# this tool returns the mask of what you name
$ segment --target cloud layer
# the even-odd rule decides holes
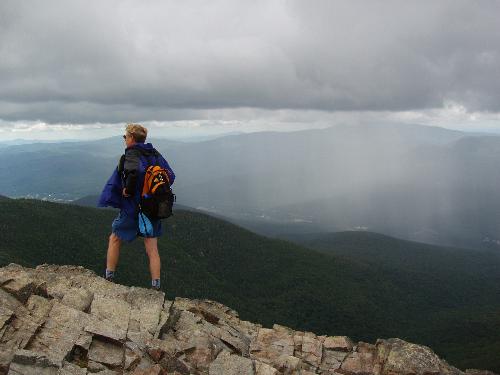
[[[282,109],[337,111],[416,111],[442,107],[446,103],[453,102],[472,111],[500,111],[500,24],[497,19],[500,12],[500,2],[483,0],[475,2],[456,0],[406,2],[396,1],[216,1],[110,1],[90,3],[86,1],[7,1],[0,3],[0,120],[39,120],[51,123],[80,123],[191,119],[208,110],[229,108]]]

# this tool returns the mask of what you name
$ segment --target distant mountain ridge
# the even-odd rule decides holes
[[[277,235],[288,226],[303,232],[334,232],[361,228],[402,238],[443,245],[463,247],[500,247],[500,215],[500,198],[497,192],[500,185],[500,136],[481,136],[432,127],[395,124],[344,126],[284,133],[268,132],[232,135],[197,143],[175,142],[159,139],[153,143],[167,157],[178,177],[174,186],[179,203],[227,217],[233,221],[271,235]],[[10,161],[0,165],[0,192],[5,195],[71,200],[100,192],[123,151],[123,141],[117,137],[101,141],[55,145],[37,145],[10,147],[8,153],[0,148],[0,157]]]

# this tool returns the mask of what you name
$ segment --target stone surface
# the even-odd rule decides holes
[[[132,287],[127,295],[126,299],[130,306],[130,317],[128,329],[136,331],[146,331],[153,335],[155,334],[160,320],[160,315],[163,310],[164,298],[164,293],[148,289]]]
[[[124,350],[123,346],[118,344],[104,341],[94,336],[88,354],[88,359],[93,361],[107,365],[111,367],[117,367],[123,365],[124,355]]]
[[[141,360],[141,355],[136,351],[132,350],[128,348],[125,348],[124,359],[124,369],[127,370],[133,369]]]
[[[85,375],[87,374],[87,370],[86,368],[82,368],[74,364],[65,361],[63,364],[63,367],[59,370],[58,375]]]
[[[375,375],[374,367],[375,365],[375,359],[372,353],[363,353],[353,352],[345,359],[340,368],[337,372],[344,374],[355,375]]]
[[[5,309],[12,311],[18,317],[28,316],[29,312],[27,308],[16,298],[0,287],[0,298],[1,306]]]
[[[298,372],[301,368],[301,360],[297,357],[296,357],[289,355],[281,355],[273,362],[273,366],[275,366],[280,372],[288,374],[292,374]]]
[[[123,341],[126,337],[127,331],[113,322],[106,319],[96,319],[94,316],[84,328],[85,331],[91,334],[102,336],[116,341]]]
[[[276,362],[277,359],[283,356],[293,356],[295,347],[293,337],[291,333],[274,329],[260,328],[255,339],[250,346],[250,352],[253,357],[258,359],[262,362],[267,363],[271,363]]]
[[[73,308],[77,310],[87,312],[92,302],[93,298],[93,293],[84,288],[70,288],[64,295],[61,301],[61,303],[65,305]]]
[[[20,302],[25,303],[32,293],[38,290],[39,292],[45,288],[43,281],[36,279],[33,275],[33,270],[25,268],[16,264],[11,264],[0,269],[0,286],[6,291],[17,298]]]
[[[13,280],[9,280],[2,284],[2,288],[6,291],[12,294],[18,298],[24,304],[35,288],[35,285],[30,277],[21,277]]]
[[[115,326],[117,330],[120,330],[120,337],[127,333],[129,323],[131,307],[126,300],[113,296],[110,297],[102,294],[95,294],[90,309],[90,314],[98,320],[106,320],[112,322]]]
[[[352,350],[353,348],[353,344],[351,340],[347,337],[345,336],[333,336],[331,337],[326,337],[323,343],[323,344],[326,350],[327,349],[337,351],[343,351],[348,352]]]
[[[81,348],[86,351],[88,351],[90,347],[92,340],[93,335],[87,332],[82,332],[75,343],[75,346],[77,346]]]
[[[173,304],[173,301],[164,300],[163,307],[161,312],[160,313],[159,322],[157,327],[156,328],[154,335],[155,338],[158,338],[168,330],[168,323],[170,316],[170,310]]]
[[[52,309],[54,301],[53,300],[49,300],[40,296],[36,295],[31,295],[27,301],[26,306],[29,311],[30,316],[32,317],[32,321],[36,323],[41,323],[45,321],[49,314]]]
[[[14,355],[8,373],[10,375],[57,375],[62,364],[54,361],[42,354],[26,350],[17,350]]]
[[[251,338],[247,336],[243,330],[238,329],[228,324],[224,324],[220,327],[222,327],[216,335],[221,341],[227,345],[236,352],[245,356],[249,354]]]
[[[328,372],[328,371],[332,372],[335,370],[339,369],[343,361],[345,360],[349,353],[341,351],[327,350],[326,348],[323,353],[322,362],[320,365],[320,369],[323,371]]]
[[[252,361],[248,358],[243,357],[230,353],[226,351],[222,351],[212,363],[209,368],[209,375],[253,375],[255,374]]]
[[[0,329],[9,321],[12,316],[13,316],[14,312],[6,307],[0,305]]]
[[[255,361],[254,363],[255,367],[255,375],[277,375],[278,371],[273,367],[267,364],[263,363],[259,361]]]
[[[94,360],[88,359],[87,366],[88,371],[92,373],[100,373],[107,370],[107,367],[101,363],[93,361]]]
[[[303,360],[311,365],[316,367],[320,365],[322,359],[323,345],[321,341],[313,334],[305,334],[302,339],[301,352],[301,356]]]
[[[29,320],[29,316],[22,315],[24,316],[14,316],[10,323],[4,326],[0,332],[0,374],[8,368],[10,362],[13,360],[14,354],[18,349],[24,349],[33,338],[40,325]]]
[[[68,355],[72,351],[73,347],[80,336],[83,328],[87,322],[89,318],[87,314],[61,304],[62,303],[55,302],[43,326],[38,332],[30,344],[28,348],[34,351],[45,354],[58,362],[62,362]]]
[[[377,344],[379,356],[384,363],[383,370],[385,374],[423,375],[428,375],[453,374],[455,370],[449,366],[446,362],[440,360],[435,353],[427,347],[414,344],[395,338],[387,340],[378,340]]]
[[[174,356],[167,353],[163,357],[160,362],[160,365],[166,370],[168,374],[175,373],[184,375],[188,375],[191,373],[190,366],[186,363],[185,358],[178,358]]]
[[[167,375],[167,372],[162,369],[160,365],[156,364],[147,368],[141,369],[137,369],[132,372],[132,375]]]
[[[360,342],[355,344],[347,336],[319,336],[310,332],[301,332],[276,324],[271,328],[264,328],[258,324],[241,320],[237,312],[215,301],[179,298],[167,302],[163,293],[141,288],[131,288],[111,283],[81,267],[44,265],[33,269],[10,265],[0,269],[0,375],[52,375],[119,374],[152,375],[202,375],[211,374],[292,375],[333,374],[356,375],[465,375],[432,352],[430,348],[395,339],[378,340],[375,344]],[[468,375],[496,375],[488,371],[467,370]]]

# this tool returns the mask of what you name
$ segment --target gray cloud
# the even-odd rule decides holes
[[[227,1],[110,1],[90,3],[85,1],[7,1],[0,2],[0,116],[5,120],[41,120],[49,122],[118,122],[126,120],[178,120],[207,109],[249,107],[264,109],[314,109],[330,111],[396,111],[438,108],[451,101],[476,111],[498,111],[500,90],[500,26],[495,17],[500,13],[500,2],[483,0],[475,2],[456,0],[402,2],[398,1]]]

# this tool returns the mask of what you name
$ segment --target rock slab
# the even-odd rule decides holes
[[[84,375],[88,374],[173,375],[281,375],[341,374],[353,375],[498,375],[488,371],[472,369],[462,372],[441,359],[429,348],[394,338],[379,340],[373,344],[361,342],[355,343],[346,336],[319,336],[311,332],[303,332],[279,325],[268,328],[240,319],[237,312],[215,301],[180,298],[168,302],[163,293],[136,287],[130,288],[108,282],[91,271],[75,266],[43,265],[33,269],[13,264],[0,269],[0,375]]]

